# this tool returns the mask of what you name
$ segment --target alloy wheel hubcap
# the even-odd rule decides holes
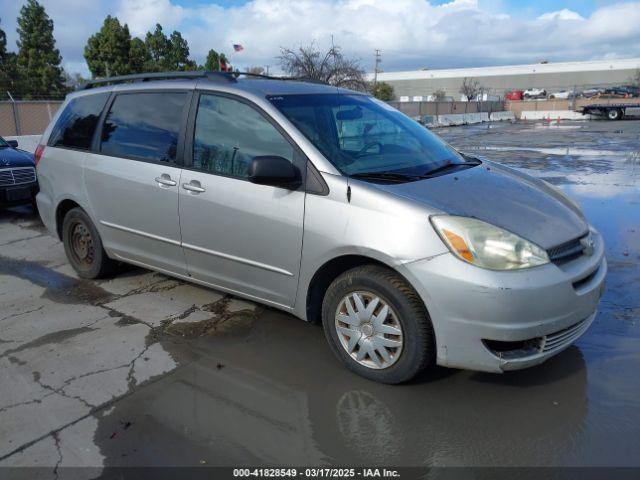
[[[335,320],[335,326],[341,345],[350,356],[361,365],[374,369],[382,369],[390,367],[397,361],[402,351],[403,341],[403,334],[401,325],[393,309],[382,299],[374,293],[365,291],[356,291],[348,294],[341,300],[336,311]]]

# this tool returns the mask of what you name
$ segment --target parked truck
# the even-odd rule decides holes
[[[613,103],[607,104],[601,103],[597,103],[586,105],[576,110],[577,111],[583,114],[602,116],[610,120],[620,120],[628,116],[636,116],[640,115],[640,103],[634,102],[621,102],[619,103]]]

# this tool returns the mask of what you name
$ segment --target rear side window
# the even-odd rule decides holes
[[[70,148],[82,150],[89,150],[91,147],[92,139],[101,113],[109,96],[109,93],[104,93],[79,97],[71,100],[64,109],[52,131],[49,142],[49,146]]]
[[[101,153],[107,155],[163,162],[175,162],[180,128],[187,97],[187,92],[158,92],[149,93],[119,94],[115,99],[107,115],[102,129],[101,140]]]

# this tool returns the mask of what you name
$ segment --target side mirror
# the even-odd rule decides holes
[[[298,188],[301,184],[301,177],[299,169],[288,160],[278,156],[255,156],[250,166],[248,179],[253,183],[262,185],[266,185],[294,190]]]
[[[18,146],[18,141],[16,140],[6,140],[7,144],[12,148],[17,148]]]

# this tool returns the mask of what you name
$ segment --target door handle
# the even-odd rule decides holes
[[[155,180],[158,184],[165,186],[176,186],[177,182],[171,179],[171,177],[167,174],[162,174],[160,177],[156,177]]]
[[[200,182],[196,181],[197,180],[193,180],[189,183],[183,183],[182,185],[183,189],[187,190],[194,193],[201,193],[206,191],[206,189],[202,187],[201,188]]]

